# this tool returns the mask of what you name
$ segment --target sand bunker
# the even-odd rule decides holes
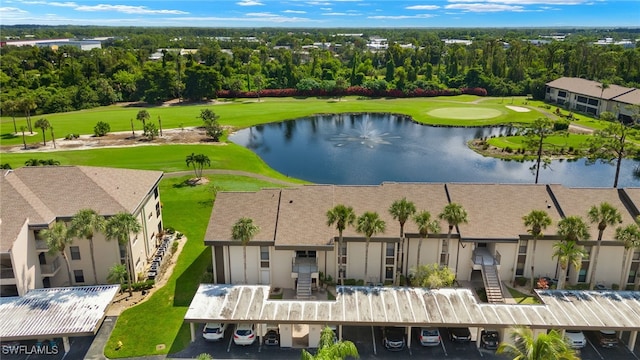
[[[524,113],[525,112],[530,112],[531,110],[527,108],[517,106],[513,106],[507,105],[506,107],[511,110],[518,112]]]

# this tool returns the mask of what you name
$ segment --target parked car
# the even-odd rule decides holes
[[[205,340],[214,341],[224,338],[224,333],[226,329],[227,325],[226,323],[206,323],[203,329],[203,333],[202,335]]]
[[[383,342],[386,349],[392,351],[400,351],[404,349],[405,345],[405,329],[400,327],[383,327]]]
[[[256,337],[253,324],[237,324],[234,333],[233,340],[236,345],[244,345],[242,346],[250,345],[254,342]]]
[[[610,290],[612,289],[603,284],[596,284],[594,288],[596,289],[594,290],[598,290],[602,291],[606,290]]]
[[[279,334],[274,330],[270,330],[265,334],[264,339],[264,344],[270,346],[275,346],[279,345]]]
[[[458,342],[467,342],[471,340],[471,334],[469,329],[467,328],[448,328],[448,330],[449,336],[451,341]]]
[[[587,342],[586,338],[583,332],[579,330],[566,330],[565,332],[565,336],[568,340],[571,347],[571,348],[576,349],[580,349],[586,346]]]
[[[481,333],[481,346],[489,350],[496,350],[498,347],[500,340],[498,331],[494,330],[482,330]]]
[[[616,335],[616,331],[610,330],[601,330],[597,332],[597,336],[599,341],[600,346],[605,347],[614,347],[618,345],[618,339]]]
[[[419,339],[422,346],[435,346],[439,345],[441,341],[441,337],[438,328],[420,328]]]

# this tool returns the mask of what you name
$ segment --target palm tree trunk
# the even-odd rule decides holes
[[[130,243],[125,244],[126,250],[126,256],[125,260],[127,265],[127,272],[128,288],[129,296],[132,296],[132,278],[131,273],[132,271],[130,261]]]
[[[366,283],[368,275],[368,265],[369,247],[369,240],[370,240],[367,236],[366,240],[365,257],[364,282]]]
[[[533,290],[535,287],[535,258],[537,243],[537,239],[538,238],[534,237],[533,242],[533,249],[531,263],[531,289]]]
[[[600,250],[603,233],[604,230],[600,230],[599,233],[596,246],[595,251],[593,258],[593,264],[591,272],[589,281],[590,285],[589,286],[589,290],[593,290],[595,286],[595,277],[597,269],[598,259],[599,254]]]
[[[623,152],[621,151],[618,155],[615,174],[613,187],[617,189],[619,176],[620,173],[621,163],[623,156]]]
[[[72,277],[71,273],[70,264],[65,252],[64,253],[64,249],[61,253],[66,264],[68,277],[69,282],[69,286],[73,286]]]
[[[621,272],[621,276],[619,284],[619,290],[625,290],[628,276],[627,271],[627,263],[630,253],[629,249],[625,248],[624,251],[622,266]]]
[[[244,269],[244,283],[245,285],[248,284],[247,279],[247,269],[246,252],[246,246],[243,246],[243,259],[244,265],[243,263]]]
[[[344,286],[344,277],[340,277],[341,260],[341,247],[343,239],[342,232],[340,230],[337,247],[338,245],[336,264],[336,270],[335,275],[336,273],[336,279],[340,278],[340,284]]]
[[[423,238],[424,237],[420,236],[418,247],[417,249],[416,266],[417,268],[420,264],[420,257],[421,249]]]
[[[568,263],[564,268],[561,265],[561,275],[559,279],[558,280],[557,290],[561,290],[564,288],[567,274],[568,267]]]
[[[91,237],[88,239],[90,244],[90,249],[92,264],[92,268],[94,277],[94,281],[97,286],[98,282],[97,275],[95,260],[94,250],[93,237]]]
[[[449,230],[447,236],[446,244],[447,244],[446,260],[445,265],[447,266],[449,265],[449,261],[448,257],[450,250],[449,248],[450,244],[450,239],[452,231],[452,227],[450,225]],[[439,256],[443,255],[441,254],[437,255]],[[455,274],[455,275],[457,279],[457,274]]]

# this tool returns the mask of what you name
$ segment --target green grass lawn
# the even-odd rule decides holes
[[[516,122],[529,122],[543,115],[535,110],[524,114],[506,110],[507,101],[499,102],[492,98],[481,98],[470,94],[450,97],[397,99],[346,97],[340,100],[323,98],[264,98],[259,102],[253,99],[249,100],[223,101],[216,105],[185,105],[145,108],[155,123],[161,117],[163,129],[186,127],[203,125],[198,117],[201,110],[207,108],[211,109],[218,115],[220,124],[241,128],[259,124],[298,118],[315,114],[365,112],[383,112],[409,115],[418,122],[437,125],[469,126],[502,124]],[[136,120],[137,113],[142,107],[111,106],[72,112],[32,116],[33,124],[38,119],[44,117],[51,123],[57,138],[62,138],[71,133],[80,134],[93,134],[93,128],[98,121],[104,121],[110,124],[112,131],[131,131],[131,119],[138,134],[141,134],[142,123]],[[460,108],[465,106],[490,109],[500,111],[500,115],[489,119],[476,120],[439,118],[429,116],[428,111],[441,108]],[[0,137],[3,145],[15,145],[22,144],[22,136],[13,136],[14,131],[12,117],[0,117]],[[27,143],[42,142],[42,135],[27,136]],[[22,117],[16,117],[17,126],[26,125],[26,120]],[[525,98],[518,98],[521,103]],[[47,140],[51,136],[47,133]]]
[[[276,187],[280,185],[245,177],[225,175],[209,176],[210,184],[192,187],[183,183],[192,176],[177,178],[166,178],[161,181],[160,189],[165,227],[172,227],[185,234],[188,239],[178,259],[173,272],[166,285],[156,291],[147,301],[127,310],[120,315],[110,338],[105,347],[105,355],[110,358],[117,358],[164,354],[181,350],[190,343],[189,325],[184,324],[183,319],[190,303],[200,283],[201,276],[212,263],[210,249],[204,246],[203,240],[213,204],[213,186],[224,190],[247,191],[257,190],[264,187]],[[164,344],[164,350],[157,350],[155,346]],[[123,345],[119,350],[115,350],[120,340]]]
[[[530,295],[525,294],[515,289],[508,287],[507,288],[511,295],[516,302],[517,304],[528,305],[537,304],[541,304],[537,297]]]

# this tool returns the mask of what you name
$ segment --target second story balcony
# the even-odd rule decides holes
[[[498,269],[500,268],[501,254],[497,251],[495,251],[495,254],[492,254],[488,248],[479,247],[473,250],[473,256],[472,260],[473,264],[473,270],[480,270],[483,265],[488,265],[486,266],[495,265]]]
[[[44,277],[53,277],[57,274],[60,269],[61,265],[61,261],[60,257],[56,257],[50,264],[44,264],[40,265],[41,267],[41,276]]]
[[[292,273],[318,273],[318,268],[316,258],[310,257],[296,257],[292,259]]]

